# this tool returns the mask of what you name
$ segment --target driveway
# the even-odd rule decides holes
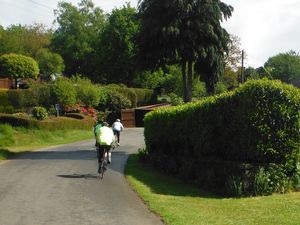
[[[96,152],[94,148],[94,140],[85,141],[49,148],[42,149],[38,151],[21,154],[16,158],[0,164],[0,225],[121,225],[163,225],[164,223],[157,216],[150,212],[146,205],[141,201],[134,191],[130,188],[125,179],[124,174],[124,168],[129,154],[136,152],[138,148],[144,146],[143,128],[130,128],[121,133],[121,144],[112,155],[112,163],[105,174],[104,179],[100,180],[97,173],[97,165]]]

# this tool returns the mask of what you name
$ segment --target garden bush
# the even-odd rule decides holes
[[[33,107],[32,110],[32,114],[33,118],[37,119],[38,120],[45,120],[48,116],[47,110],[43,107]]]
[[[77,95],[76,88],[73,82],[67,78],[61,77],[55,81],[54,85],[52,86],[54,95],[57,101],[57,103],[59,103],[63,105],[73,105],[77,103],[76,100]]]
[[[0,90],[0,113],[13,113],[14,109],[9,100],[8,95],[8,90]]]
[[[280,185],[291,189],[291,179],[296,172],[296,166],[299,161],[300,149],[300,91],[292,86],[284,84],[278,81],[259,80],[257,81],[249,81],[234,91],[212,97],[208,97],[198,102],[170,108],[159,109],[146,115],[145,120],[145,134],[146,148],[149,153],[149,157],[153,163],[165,162],[160,166],[166,170],[175,165],[176,171],[171,171],[179,177],[186,161],[191,161],[193,169],[189,177],[199,181],[203,180],[204,173],[198,168],[203,168],[203,160],[209,161],[205,167],[211,167],[214,179],[219,182],[211,182],[207,189],[225,189],[225,184],[229,176],[236,175],[242,177],[246,194],[253,194],[253,184],[258,168],[262,167],[271,174],[271,164],[281,165],[282,171],[287,177],[286,182]],[[253,165],[249,170],[241,171],[237,165],[235,171],[230,171],[225,174],[220,170],[228,170],[223,167],[218,168],[217,162],[231,162],[249,164]],[[270,175],[271,183],[274,178]],[[280,191],[278,188],[273,191]],[[165,157],[170,160],[165,161]],[[225,176],[222,179],[221,174]]]

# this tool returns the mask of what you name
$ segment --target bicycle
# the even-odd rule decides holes
[[[97,156],[99,165],[98,172],[100,175],[100,179],[103,179],[105,171],[107,170],[106,166],[107,166],[109,159],[109,153],[111,146],[101,146],[99,145],[97,149]],[[103,150],[101,153],[100,150]],[[101,159],[100,157],[101,155]]]

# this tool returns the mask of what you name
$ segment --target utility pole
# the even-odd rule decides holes
[[[241,83],[244,83],[245,82],[244,71],[244,50],[242,50],[242,60],[241,75]]]

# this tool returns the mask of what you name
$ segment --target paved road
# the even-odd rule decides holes
[[[144,145],[143,133],[143,129],[135,128],[131,129],[127,129],[122,133],[121,140],[121,146],[116,149],[112,156],[112,163],[103,180],[98,180],[96,154],[93,146],[94,140],[80,142],[46,149],[40,151],[23,154],[17,158],[0,164],[0,225],[163,225],[160,219],[152,213],[147,208],[127,184],[123,173],[125,164],[129,154],[137,151],[138,148]]]

